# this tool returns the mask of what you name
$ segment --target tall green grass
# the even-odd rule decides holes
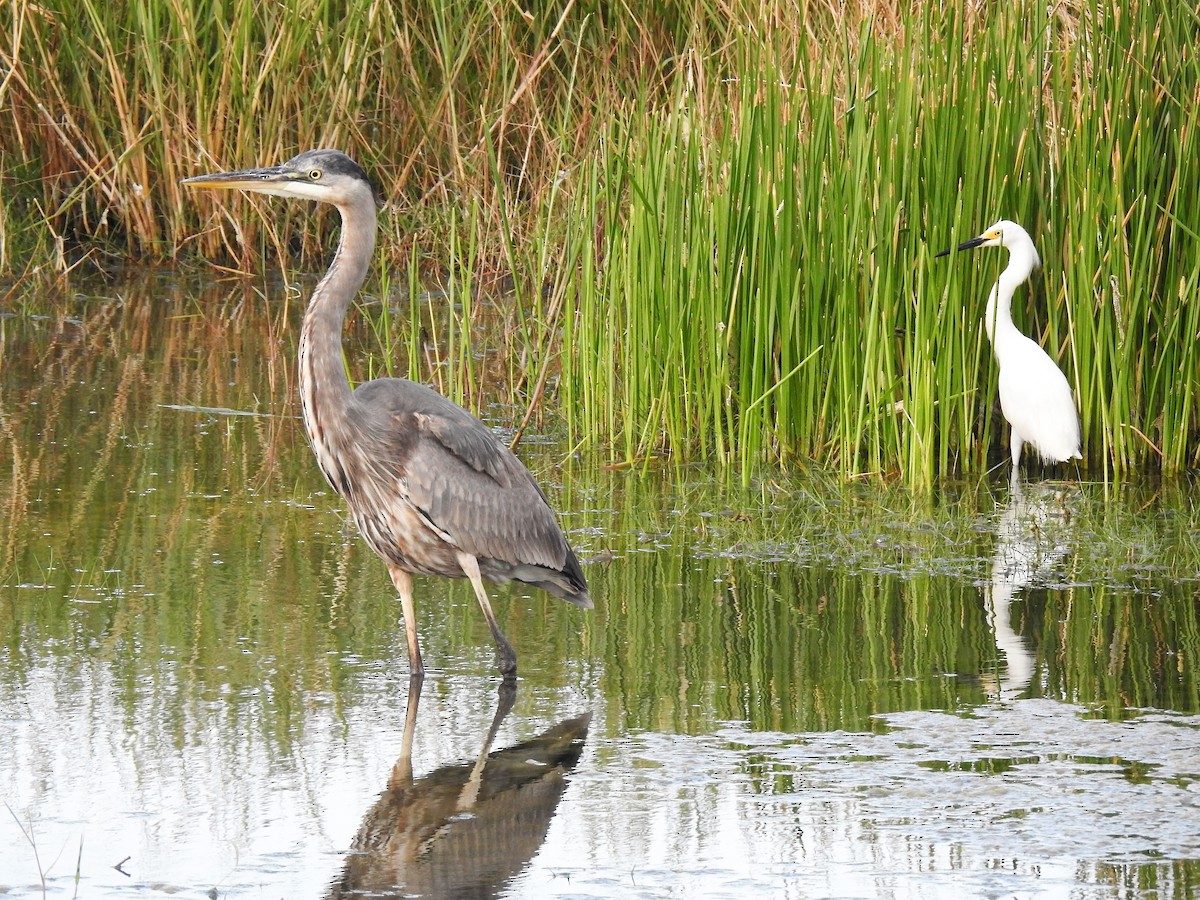
[[[836,464],[846,476],[884,472],[920,485],[951,469],[981,470],[1001,440],[990,351],[980,327],[985,294],[1005,261],[1000,253],[934,261],[930,251],[954,244],[1001,217],[1020,219],[1036,234],[1046,266],[1017,300],[1015,316],[1064,367],[1080,396],[1087,461],[1108,475],[1151,461],[1173,472],[1197,463],[1197,274],[1200,270],[1200,216],[1191,200],[1196,189],[1198,69],[1190,42],[1195,15],[1152,3],[1118,14],[1095,4],[1072,10],[1066,20],[1020,4],[987,10],[987,20],[966,21],[957,11],[918,10],[890,34],[869,22],[840,34],[841,60],[814,43],[788,68],[780,50],[747,34],[736,80],[683,71],[667,113],[614,122],[589,170],[574,218],[605,223],[601,256],[580,268],[563,377],[563,402],[579,434],[609,442],[628,461],[666,452],[748,467],[764,459],[818,458]]]
[[[464,3],[222,4],[14,0],[0,7],[0,270],[61,270],[80,260],[105,268],[117,256],[159,259],[190,253],[258,271],[264,251],[318,270],[337,220],[300,205],[181,195],[179,179],[194,172],[280,160],[307,146],[340,145],[362,160],[395,200],[385,220],[383,285],[404,285],[423,332],[391,334],[408,316],[374,318],[384,371],[399,366],[474,406],[504,401],[521,428],[559,410],[578,445],[623,462],[705,459],[747,472],[760,465],[830,464],[846,476],[881,475],[924,486],[946,471],[979,472],[1002,457],[1006,436],[995,398],[995,367],[980,322],[986,291],[1004,262],[1002,252],[935,260],[931,257],[1003,216],[1023,222],[1035,236],[1045,267],[1015,300],[1014,317],[1066,370],[1081,408],[1086,470],[1107,477],[1151,463],[1169,472],[1199,465],[1200,226],[1198,13],[1168,0],[1140,0],[1117,9],[1092,0],[959,7],[661,2],[638,10],[570,0],[533,12],[494,0]],[[448,313],[418,303],[417,284],[444,290]],[[482,324],[500,321],[500,344],[481,347]]]

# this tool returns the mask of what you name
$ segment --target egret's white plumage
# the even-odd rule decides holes
[[[1011,317],[1011,302],[1016,288],[1026,282],[1040,261],[1031,237],[1018,223],[1002,219],[976,237],[959,245],[959,251],[983,246],[1007,248],[1010,262],[989,294],[985,312],[985,329],[999,365],[999,394],[1002,411],[1011,428],[1010,448],[1015,476],[1024,443],[1031,444],[1044,461],[1054,463],[1080,458],[1080,426],[1072,392],[1064,374],[1040,346],[1017,329]]]

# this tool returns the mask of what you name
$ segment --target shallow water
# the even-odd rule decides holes
[[[53,300],[62,315],[0,317],[0,732],[10,752],[0,755],[0,894],[7,896],[331,897],[349,896],[669,897],[1186,897],[1200,889],[1200,520],[1190,484],[1029,483],[1014,494],[1005,480],[947,485],[930,500],[867,482],[845,485],[814,472],[762,478],[747,488],[723,485],[702,470],[615,472],[588,458],[567,461],[552,435],[522,446],[584,562],[598,609],[588,614],[549,598],[499,587],[496,605],[522,664],[514,698],[501,690],[488,635],[468,586],[424,579],[418,586],[418,619],[428,666],[408,757],[404,753],[410,691],[398,606],[382,566],[358,540],[312,462],[294,411],[295,306],[267,306],[256,286],[207,290],[160,280]],[[492,409],[496,425],[510,425],[517,413]]]

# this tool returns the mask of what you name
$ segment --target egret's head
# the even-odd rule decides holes
[[[330,203],[341,206],[352,205],[367,198],[377,207],[382,205],[382,197],[362,167],[341,151],[327,149],[317,149],[304,152],[277,166],[208,174],[185,179],[183,183],[193,188],[212,189],[235,189],[286,197],[307,199]]]
[[[1024,228],[1011,220],[1002,219],[988,228],[979,235],[960,244],[957,249],[961,251],[982,247],[1003,247],[1015,252],[1031,255],[1033,264],[1040,264],[1032,239]],[[941,257],[949,254],[952,250],[948,248],[936,254],[936,257]]]

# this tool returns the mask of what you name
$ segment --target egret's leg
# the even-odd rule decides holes
[[[389,563],[388,567],[393,583],[400,595],[405,625],[411,678],[421,678],[425,674],[419,646],[413,598],[413,579],[411,573],[399,567]]]
[[[516,655],[498,625],[483,584],[477,560],[473,555],[459,551],[456,556],[464,573],[471,582],[481,608],[491,630],[496,645],[500,672],[506,677],[513,677],[516,673]]]
[[[1016,429],[1012,427],[1011,432],[1010,445],[1012,462],[1014,471],[1018,468],[1024,441]]]

